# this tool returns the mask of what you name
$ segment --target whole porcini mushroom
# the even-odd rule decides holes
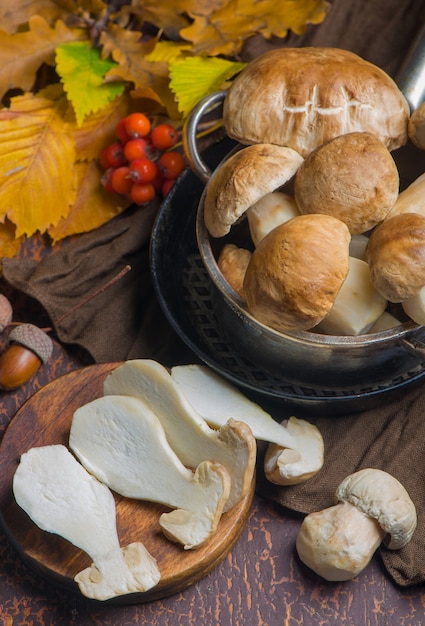
[[[408,102],[391,77],[380,68],[349,51],[327,47],[276,48],[260,55],[248,64],[233,81],[226,95],[223,110],[223,122],[228,135],[245,145],[265,142],[291,147],[305,157],[318,146],[337,136],[356,131],[370,132],[377,136],[390,151],[407,143],[407,129],[410,112]]]
[[[336,495],[337,504],[322,511],[311,513],[304,518],[296,540],[296,549],[301,561],[320,576],[330,581],[342,581],[351,579],[357,575],[367,566],[376,550],[382,542],[390,550],[398,550],[409,543],[416,528],[417,522],[416,508],[404,486],[392,475],[382,470],[370,468],[365,468],[346,477],[337,488]]]
[[[207,186],[204,204],[204,218],[206,227],[210,235],[217,238],[228,234],[233,224],[253,205],[267,194],[276,190],[284,185],[294,176],[303,159],[296,151],[288,147],[262,143],[243,148],[232,155],[215,171]]]
[[[334,216],[347,224],[352,235],[364,233],[372,229],[385,218],[396,202],[399,191],[399,176],[397,167],[391,154],[382,141],[373,134],[366,132],[356,132],[338,136],[315,149],[304,161],[297,171],[294,183],[295,200],[301,214],[322,213]]]
[[[400,303],[416,295],[425,284],[425,216],[415,213],[402,213],[393,216],[382,223],[371,234],[366,252],[366,260],[369,265],[371,279],[377,291],[390,302]]]
[[[323,214],[310,214],[297,216],[272,230],[260,243],[254,251],[245,273],[244,292],[249,312],[260,322],[278,331],[307,330],[315,326],[328,314],[349,271],[349,252],[350,234],[347,226],[339,219]]]

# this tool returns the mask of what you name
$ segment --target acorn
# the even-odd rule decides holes
[[[52,354],[53,348],[53,343],[50,337],[42,330],[33,324],[23,323],[13,328],[9,335],[9,346],[0,357],[0,389],[8,391],[13,390],[28,382],[42,364],[46,363]]]
[[[5,295],[0,293],[0,333],[9,325],[12,320],[13,314],[13,309],[11,303]]]

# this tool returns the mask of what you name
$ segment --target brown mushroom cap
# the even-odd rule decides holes
[[[250,62],[231,84],[224,102],[223,119],[227,134],[245,144],[268,142],[291,147],[304,156],[326,141],[339,135],[357,131],[368,131],[380,138],[390,151],[407,143],[407,127],[410,113],[407,101],[393,80],[380,68],[349,51],[334,48],[316,47],[275,49],[267,52]]]
[[[373,231],[370,237],[366,252],[366,259],[370,268],[371,279],[376,289],[384,298],[394,303],[402,302],[415,295],[425,284],[425,216],[414,213],[401,213],[386,220]]]
[[[379,469],[365,468],[345,478],[339,486],[335,495],[338,501],[348,502],[355,506],[367,516],[376,519],[382,528],[389,536],[384,542],[387,547],[394,550],[401,548],[409,543],[417,524],[416,508],[404,486],[392,475]]]
[[[256,145],[243,148],[228,158],[215,172],[207,186],[204,205],[204,218],[207,229],[213,237],[221,237],[227,234],[232,226],[245,212],[249,208],[267,194],[281,187],[294,176],[303,159],[299,154],[290,148],[261,143]]]
[[[356,132],[337,137],[318,147],[305,160],[296,173],[294,189],[296,202],[301,213],[323,213],[334,216],[346,223],[352,234],[361,234],[373,228],[385,218],[397,200],[399,189],[399,176],[397,167],[390,153],[382,142],[374,134],[363,132]]]
[[[318,214],[298,216],[273,229],[260,243],[253,253],[245,274],[244,291],[248,309],[255,318],[266,325],[279,331],[298,330],[306,330],[318,324],[329,312],[349,271],[349,250],[350,234],[346,225],[335,217]]]
[[[245,273],[252,254],[248,249],[237,247],[235,244],[229,243],[224,245],[220,252],[217,264],[224,277],[230,285],[238,294],[243,299],[245,299],[244,295],[243,284]]]

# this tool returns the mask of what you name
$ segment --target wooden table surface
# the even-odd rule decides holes
[[[396,587],[385,572],[377,554],[364,572],[350,582],[327,583],[304,569],[296,557],[294,543],[301,519],[255,494],[246,526],[232,550],[216,568],[185,591],[158,601],[137,605],[115,606],[96,605],[62,591],[32,572],[20,559],[4,534],[0,533],[0,626],[84,626],[93,624],[117,626],[189,626],[201,624],[205,626],[388,626],[425,626],[425,587],[403,589]],[[289,39],[289,44],[333,45],[352,49],[393,72],[397,69],[416,30],[420,29],[425,7],[424,0],[389,0],[384,7],[379,0],[334,0],[331,14],[323,26],[308,31],[305,37]],[[55,342],[53,356],[31,381],[15,392],[0,393],[0,437],[23,403],[49,381],[85,365],[85,357]],[[14,294],[14,307],[19,320],[36,322],[44,313],[32,310],[33,304],[18,294]],[[254,37],[253,46],[247,46],[247,56],[257,54],[260,49]]]

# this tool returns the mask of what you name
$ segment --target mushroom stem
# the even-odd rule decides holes
[[[343,502],[322,511],[311,513],[303,520],[296,542],[296,549],[301,560],[311,569],[326,580],[333,581],[342,581],[349,580],[357,575],[366,567],[385,536],[385,532],[376,520],[367,516],[354,506],[347,502]]]

